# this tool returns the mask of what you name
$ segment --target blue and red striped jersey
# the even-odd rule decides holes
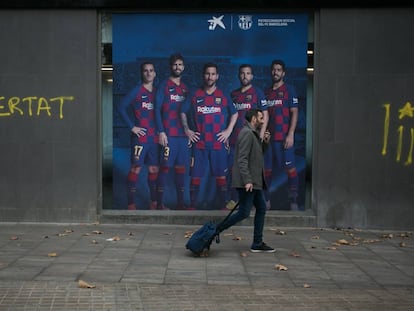
[[[178,86],[168,78],[159,85],[157,94],[155,107],[157,131],[160,132],[165,132],[169,136],[186,136],[181,121],[181,117],[180,115],[182,103],[186,100],[189,90],[187,86],[182,81]]]
[[[275,90],[271,87],[265,90],[265,95],[267,102],[267,107],[269,114],[269,121],[268,125],[269,129],[272,134],[273,140],[278,141],[283,141],[289,129],[290,121],[290,108],[298,108],[298,98],[295,90],[293,86],[285,83],[282,86]]]
[[[237,112],[234,106],[220,89],[217,88],[212,94],[208,94],[202,89],[196,90],[189,102],[190,107],[185,107],[185,111],[190,111],[195,126],[195,130],[200,133],[200,140],[195,145],[196,148],[201,149],[212,149],[219,150],[223,148],[223,143],[217,142],[217,134],[226,129],[230,120],[231,116]]]
[[[151,92],[141,85],[138,85],[123,98],[120,103],[119,112],[122,118],[127,124],[131,130],[134,126],[141,127],[147,129],[145,136],[138,137],[138,142],[142,143],[146,143],[152,141],[158,144],[158,135],[156,135],[155,124],[154,104],[156,89],[155,91],[155,87]],[[136,117],[132,120],[128,113],[129,104],[132,106],[133,114]]]
[[[253,86],[243,93],[240,88],[232,91],[231,94],[232,101],[238,113],[238,118],[230,138],[230,145],[234,146],[235,145],[240,131],[246,123],[245,115],[248,110],[253,109],[259,109],[263,111],[267,110],[266,100],[263,91],[259,88]]]

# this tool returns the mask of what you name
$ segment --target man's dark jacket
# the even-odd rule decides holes
[[[232,187],[237,188],[244,188],[247,183],[253,183],[253,189],[259,190],[260,189],[266,189],[263,172],[264,170],[264,165],[263,154],[267,144],[262,143],[258,132],[248,123],[242,128],[239,134],[237,140],[233,165],[232,170]]]

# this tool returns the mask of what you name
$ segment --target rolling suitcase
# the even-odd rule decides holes
[[[203,225],[203,226],[193,233],[189,239],[186,244],[186,249],[189,249],[195,256],[207,255],[207,254],[214,239],[215,239],[216,243],[220,243],[219,231],[220,225],[226,221],[237,208],[239,203],[236,204],[221,223],[217,224],[213,221],[209,221]]]

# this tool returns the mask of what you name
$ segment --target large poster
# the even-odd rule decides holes
[[[257,107],[267,112],[268,120],[267,128],[271,133],[271,145],[265,155],[265,178],[267,182],[266,198],[269,210],[305,210],[306,113],[308,18],[306,14],[277,14],[273,13],[233,14],[211,12],[192,14],[185,13],[165,14],[156,13],[142,14],[112,14],[113,46],[113,209],[148,210],[219,210],[228,208],[237,200],[231,187],[232,153],[239,129],[243,124],[246,110]],[[189,130],[199,133],[202,142],[191,142],[188,137]],[[214,94],[203,93],[209,83],[214,85]],[[234,115],[239,115],[235,125],[229,132]]]

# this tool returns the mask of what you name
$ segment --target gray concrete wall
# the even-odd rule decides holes
[[[319,226],[355,227],[366,228],[392,228],[401,229],[414,227],[414,164],[412,160],[414,121],[413,115],[414,107],[414,9],[350,9],[334,10],[322,9],[316,27],[316,60],[314,114],[313,177],[313,205],[316,211]]]
[[[93,10],[86,11],[68,10],[0,10],[0,151],[0,221],[73,222],[92,221],[97,219],[97,212],[100,183],[98,179],[99,165],[98,158],[97,70],[98,66],[97,49],[97,13]]]

